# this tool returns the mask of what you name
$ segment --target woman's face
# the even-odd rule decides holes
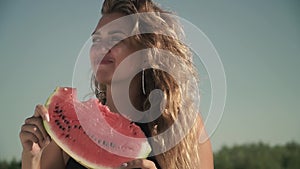
[[[112,13],[103,15],[98,24],[95,31],[92,36],[93,43],[90,52],[90,57],[92,68],[95,74],[96,80],[100,83],[106,84],[110,84],[115,71],[120,63],[129,55],[136,51],[138,49],[132,45],[126,40],[122,40],[130,35],[133,27],[129,22],[123,19],[117,22],[111,22],[124,16],[119,13]],[[115,74],[114,82],[117,82],[128,79],[130,73],[131,73],[137,69],[141,62],[141,60],[134,59],[136,60],[130,60],[129,65],[128,62],[116,76]]]

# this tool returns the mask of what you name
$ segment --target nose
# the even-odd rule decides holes
[[[99,42],[93,43],[91,48],[90,49],[90,56],[92,60],[99,60],[97,59],[102,58],[106,55],[109,54],[111,50],[111,46],[108,42],[103,41]]]
[[[93,43],[92,47],[94,51],[95,49],[97,53],[100,54],[104,55],[109,52],[112,46],[110,46],[112,45],[108,43],[110,42],[104,41],[100,41],[102,42]]]

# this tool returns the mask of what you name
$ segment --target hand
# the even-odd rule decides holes
[[[121,167],[123,169],[132,169],[136,168],[145,169],[157,169],[154,162],[146,159],[138,159],[125,163],[123,163]]]
[[[26,155],[26,156],[30,155],[32,157],[36,156],[41,153],[41,150],[47,146],[50,142],[50,138],[47,133],[43,125],[43,120],[45,120],[49,121],[49,115],[47,110],[44,106],[40,105],[37,105],[35,109],[34,115],[31,117],[26,119],[24,124],[22,125],[21,130],[19,135],[23,149],[23,155],[27,154]]]

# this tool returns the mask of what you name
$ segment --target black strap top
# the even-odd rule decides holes
[[[70,157],[66,165],[66,169],[87,169],[87,168],[83,166],[72,158]],[[159,165],[155,159],[155,157],[148,157],[147,159],[151,160],[152,161],[156,164],[157,169],[161,169]]]
[[[87,168],[83,166],[72,158],[70,157],[66,165],[66,169],[85,169]]]

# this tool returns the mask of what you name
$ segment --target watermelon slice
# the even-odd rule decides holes
[[[45,121],[43,122],[46,130],[51,137],[64,151],[81,164],[89,168],[109,169],[120,167],[122,163],[139,158],[144,158],[148,156],[151,150],[151,148],[143,131],[136,125],[126,118],[116,113],[110,112],[107,106],[102,105],[97,99],[91,99],[85,102],[78,101],[76,95],[76,89],[65,87],[57,87],[52,95],[48,99],[45,105],[48,110],[50,119],[50,122]]]

